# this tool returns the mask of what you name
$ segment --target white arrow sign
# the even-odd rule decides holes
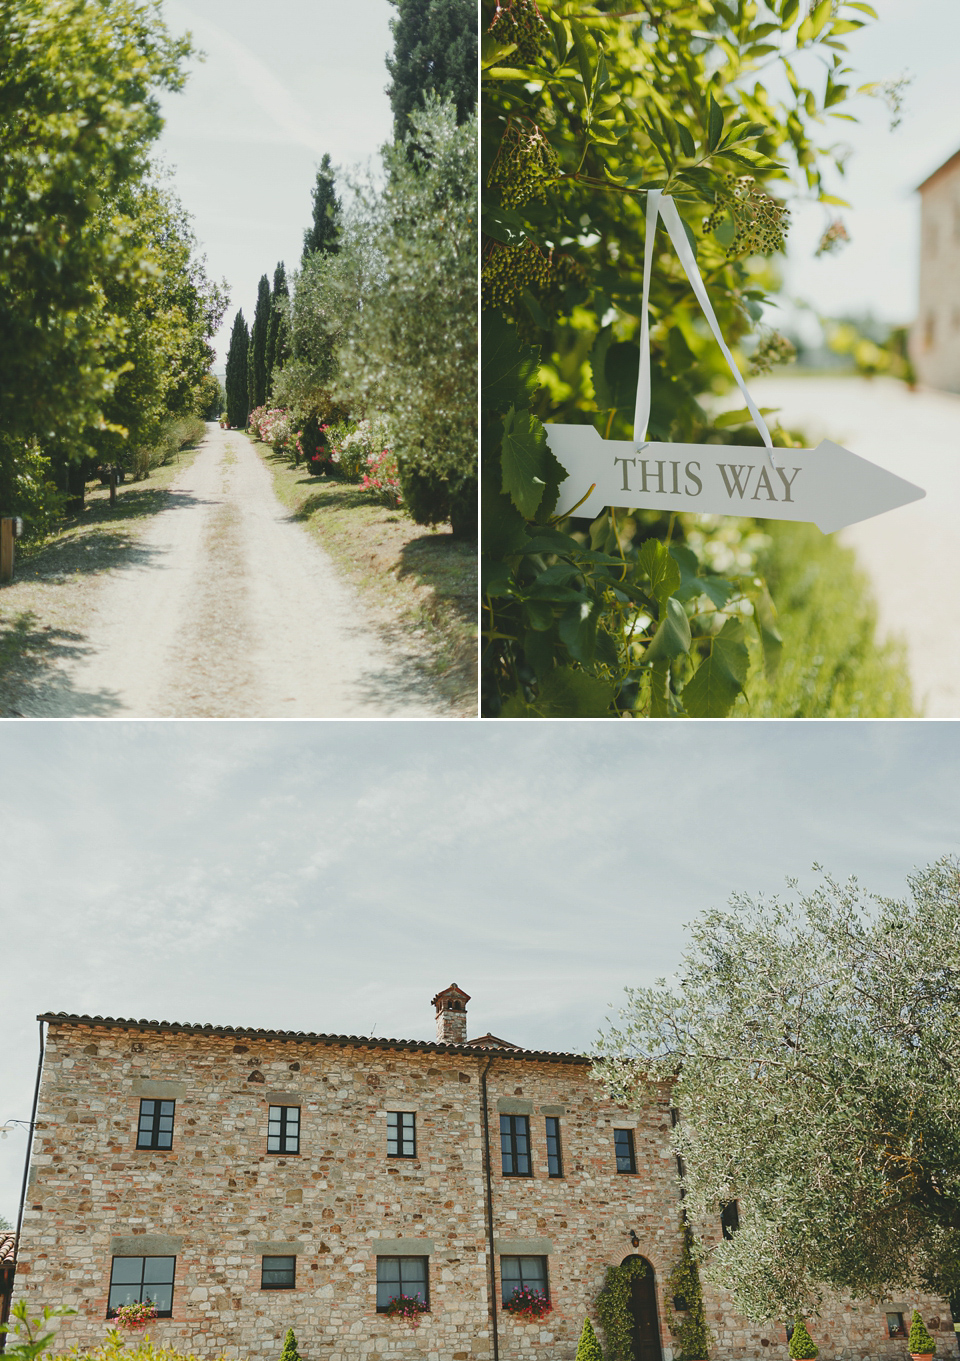
[[[721,333],[675,203],[658,190],[648,191],[638,384],[633,441],[604,440],[592,426],[545,425],[549,447],[569,475],[561,487],[557,510],[562,516],[576,508],[594,518],[606,506],[692,511],[707,514],[729,514],[814,522],[825,534],[924,497],[925,491],[827,439],[814,449],[773,449],[770,433],[744,382]],[[766,447],[644,442],[651,401],[648,305],[655,233],[661,216],[677,255]]]
[[[551,450],[569,474],[560,491],[557,514],[567,514],[580,502],[576,512],[592,519],[606,507],[645,508],[813,522],[826,534],[926,496],[923,490],[827,439],[814,449],[776,449],[779,466],[772,466],[766,449],[757,446],[648,443],[636,446],[632,440],[604,440],[592,426],[548,425],[544,427]],[[581,502],[593,483],[595,489]]]

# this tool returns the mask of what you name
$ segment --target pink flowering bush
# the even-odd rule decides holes
[[[293,427],[291,413],[284,409],[263,406],[255,409],[250,415],[248,429],[259,441],[272,445],[276,453],[293,455],[298,436]]]
[[[378,454],[369,454],[367,461],[367,470],[362,475],[361,484],[364,489],[375,492],[386,505],[393,507],[400,507],[403,501],[396,458],[391,450],[385,449]]]
[[[502,1307],[508,1312],[527,1320],[539,1319],[550,1313],[552,1309],[551,1301],[540,1290],[518,1287]]]
[[[400,1317],[411,1322],[414,1328],[419,1327],[419,1315],[428,1312],[428,1306],[417,1296],[410,1296],[399,1294],[391,1298],[384,1311],[388,1317]]]
[[[156,1319],[157,1315],[156,1305],[151,1301],[147,1300],[120,1306],[116,1309],[113,1320],[116,1327],[130,1331],[136,1331],[145,1327],[147,1323]]]

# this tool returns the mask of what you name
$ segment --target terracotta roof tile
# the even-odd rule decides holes
[[[16,1241],[16,1236],[14,1232],[0,1232],[0,1263],[8,1262],[13,1260]]]
[[[225,1037],[249,1038],[344,1048],[349,1047],[468,1055],[494,1050],[516,1060],[589,1065],[592,1061],[588,1056],[563,1052],[530,1050],[518,1047],[504,1048],[504,1042],[490,1036],[460,1044],[358,1036],[326,1034],[174,1022],[84,1015],[60,1012],[40,1014],[37,1019],[48,1024]]]

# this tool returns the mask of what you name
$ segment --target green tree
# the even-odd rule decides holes
[[[268,394],[269,393],[274,371],[282,368],[289,354],[289,331],[287,319],[289,304],[289,291],[283,262],[279,262],[275,271],[270,306],[270,315],[267,333],[265,363]]]
[[[819,1354],[819,1350],[812,1338],[803,1320],[798,1317],[795,1321],[789,1345],[789,1355],[793,1361],[815,1361]]]
[[[850,93],[843,43],[874,11],[857,0],[826,0],[802,8],[797,0],[707,0],[620,15],[604,4],[484,0],[482,129],[484,366],[481,421],[484,453],[484,712],[511,715],[726,715],[743,690],[751,667],[775,665],[779,644],[773,608],[755,573],[729,579],[711,572],[685,533],[694,522],[642,510],[553,523],[562,469],[545,444],[544,420],[593,424],[604,437],[630,438],[637,376],[647,189],[671,193],[685,222],[725,338],[736,346],[757,323],[776,272],[756,265],[783,242],[788,194],[830,200],[822,175],[835,162],[827,129]],[[731,431],[713,427],[698,399],[718,381],[723,364],[664,232],[656,242],[651,298],[652,440],[729,440]],[[811,54],[823,58],[815,82],[799,78]]]
[[[908,901],[874,900],[853,880],[841,885],[826,877],[818,890],[794,903],[734,897],[730,911],[710,911],[694,923],[677,982],[628,991],[628,1004],[603,1040],[597,1075],[630,1104],[647,1101],[653,1083],[670,1083],[680,1118],[673,1135],[684,1166],[685,1207],[693,1226],[716,1222],[723,1204],[738,1200],[741,1226],[733,1236],[705,1252],[705,1272],[731,1292],[737,1310],[754,1320],[814,1315],[827,1288],[875,1298],[917,1286],[947,1298],[960,1292],[960,1103],[953,1065],[960,1046],[960,863],[948,858],[911,877]]]
[[[242,428],[246,426],[251,407],[248,384],[248,356],[250,345],[249,332],[241,309],[237,314],[233,326],[226,367],[226,392],[228,419],[231,427]]]
[[[591,1322],[587,1316],[584,1321],[578,1344],[575,1361],[603,1361],[602,1351]]]
[[[376,273],[340,349],[337,392],[354,409],[379,408],[386,415],[394,440],[405,504],[418,523],[430,524],[450,519],[457,535],[476,533],[477,513],[476,384],[476,132],[473,119],[458,127],[453,106],[431,97],[424,112],[412,113],[409,143],[386,150],[387,189],[365,199]]]
[[[668,1292],[681,1318],[668,1310],[667,1321],[671,1332],[677,1341],[675,1352],[678,1361],[706,1361],[711,1339],[707,1325],[694,1238],[688,1223],[682,1223],[682,1241],[681,1256],[669,1275]]]
[[[335,253],[339,247],[342,211],[341,202],[335,191],[335,182],[329,154],[324,153],[312,193],[312,225],[304,234],[302,263],[305,264],[309,256],[316,252]]]
[[[394,41],[393,56],[387,58],[387,67],[393,80],[388,92],[394,119],[394,140],[402,143],[408,139],[412,129],[410,116],[413,111],[424,109],[426,96],[433,94],[455,106],[457,122],[463,125],[475,110],[477,99],[477,54],[476,7],[472,0],[390,0],[399,13],[390,23]]]
[[[271,295],[269,277],[265,274],[261,278],[259,285],[254,319],[251,331],[249,358],[250,393],[251,408],[262,407],[266,399],[268,375],[266,365],[267,336],[271,317]]]
[[[909,1353],[913,1356],[921,1356],[932,1355],[936,1350],[936,1343],[932,1336],[927,1329],[919,1312],[915,1309],[912,1316],[907,1345]]]
[[[286,1333],[280,1361],[301,1361],[298,1350],[294,1331],[291,1327]]]

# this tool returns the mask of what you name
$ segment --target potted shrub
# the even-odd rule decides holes
[[[908,1339],[908,1350],[915,1361],[930,1361],[936,1349],[936,1343],[927,1329],[918,1311],[914,1309]]]
[[[812,1339],[802,1319],[796,1318],[789,1344],[789,1354],[793,1361],[815,1361],[818,1355],[818,1348]]]
[[[603,1361],[601,1348],[589,1318],[585,1318],[583,1327],[578,1344],[575,1361]]]

